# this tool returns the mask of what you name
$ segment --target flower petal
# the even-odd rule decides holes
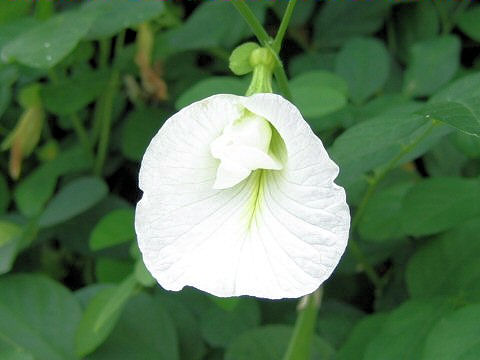
[[[226,95],[216,95],[190,105],[169,119],[154,138],[145,153],[140,173],[140,187],[145,193],[138,204],[135,222],[139,245],[146,267],[165,289],[178,290],[188,284],[218,296],[250,295],[268,298],[299,297],[315,290],[333,271],[345,249],[348,237],[350,218],[344,190],[332,182],[338,174],[338,168],[328,156],[320,140],[316,137],[295,106],[277,94],[260,94],[249,97]],[[213,188],[219,161],[211,156],[209,146],[222,132],[225,126],[240,116],[243,107],[269,121],[277,133],[272,139],[271,150],[284,166],[282,170],[256,170],[235,186],[220,190]]]

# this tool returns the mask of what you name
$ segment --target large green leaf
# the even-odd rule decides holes
[[[443,319],[443,321],[437,323],[428,336],[423,353],[422,360],[453,360],[451,359],[473,360],[478,359],[480,354],[480,321],[478,321],[480,317],[480,304],[475,304],[466,306],[456,311]]]
[[[163,12],[164,6],[164,1],[160,0],[139,1],[123,0],[117,0],[113,1],[107,0],[97,0],[85,3],[82,13],[94,13],[99,15],[91,26],[86,36],[88,40],[108,38],[123,30],[152,19],[158,16]]]
[[[63,187],[59,192],[49,203],[42,214],[39,220],[39,225],[45,227],[55,225],[66,221],[82,213],[92,207],[103,199],[108,193],[108,187],[101,179],[94,177],[84,177],[75,180]]]
[[[134,277],[130,276],[125,279],[121,284],[115,287],[108,287],[98,292],[90,301],[87,306],[77,329],[75,339],[75,351],[78,356],[82,357],[92,352],[106,340],[114,328],[119,318],[124,307],[136,288],[136,283]]]
[[[377,242],[381,242],[399,238],[404,234],[400,217],[402,209],[402,201],[413,184],[412,182],[403,182],[379,191],[375,193],[367,204],[363,215],[359,224],[359,231],[362,238],[366,240]]]
[[[418,301],[412,300],[406,302],[388,315],[380,329],[372,340],[368,345],[363,359],[367,360],[388,359],[419,359],[427,336],[432,327],[444,316],[452,310],[452,306],[442,299],[430,299],[423,301]]]
[[[269,325],[250,330],[237,337],[233,343],[228,348],[225,356],[225,360],[275,360],[282,359],[287,349],[288,343],[293,331],[292,327],[281,325]],[[315,336],[312,346],[311,359],[334,359],[334,354],[333,348],[324,340]]]
[[[0,221],[0,274],[10,271],[14,261],[19,248],[19,244],[20,236],[22,232],[22,228],[18,225],[14,223],[6,221]]]
[[[412,297],[421,298],[429,298],[437,295],[466,298],[476,301],[480,301],[480,263],[477,258],[480,253],[480,243],[478,236],[480,232],[480,218],[476,217],[439,237],[432,240],[415,253],[409,262],[406,271],[406,279],[409,292]]]
[[[208,307],[210,308],[200,317],[200,323],[202,334],[206,341],[211,345],[215,346],[226,347],[240,335],[247,330],[259,325],[260,321],[260,311],[257,302],[253,299],[241,299],[237,305],[231,310],[226,310],[217,305]]]
[[[229,48],[233,47],[241,38],[251,35],[250,30],[244,20],[240,17],[231,4],[219,2],[211,3],[207,2],[200,5],[187,20],[183,25],[179,27],[166,32],[159,38],[166,52],[184,51],[188,50],[213,48],[223,46]],[[261,2],[257,2],[248,4],[259,20],[262,21],[265,13],[265,4]]]
[[[199,320],[195,317],[191,307],[176,300],[176,298],[170,293],[166,293],[159,296],[161,304],[163,305],[173,320],[178,335],[180,359],[189,360],[199,360],[204,358],[207,348],[202,339],[200,329]]]
[[[480,42],[480,6],[474,6],[462,13],[458,20],[458,25],[461,30],[471,38],[479,42]]]
[[[58,83],[52,83],[42,87],[41,91],[41,95],[44,106],[51,112],[58,115],[70,115],[82,109],[98,97],[104,90],[108,80],[108,73],[100,71],[83,71],[70,78],[61,79]]]
[[[392,4],[388,1],[358,2],[336,1],[328,1],[323,6],[314,21],[314,41],[316,45],[324,47],[338,46],[342,44],[351,37],[365,35],[373,34],[381,28]]]
[[[165,112],[155,108],[142,108],[129,113],[122,128],[121,148],[123,155],[127,158],[134,161],[140,161],[148,145],[155,134],[167,118],[167,114]]]
[[[386,114],[370,120],[362,122],[348,129],[337,138],[330,150],[331,157],[339,164],[341,170],[339,179],[343,182],[350,182],[363,173],[385,164],[397,156],[408,146],[415,143],[427,129],[430,125],[429,121],[422,116],[399,114]],[[402,158],[397,160],[399,165],[423,154],[441,138],[451,130],[444,126],[438,126],[431,131],[429,136],[422,141]]]
[[[304,117],[311,118],[316,118],[338,110],[346,105],[346,97],[348,93],[348,89],[347,85],[343,79],[332,73],[325,71],[309,71],[301,74],[291,80],[290,85],[295,104],[298,106]]]
[[[43,276],[35,275],[15,275],[0,279],[0,338],[15,346],[23,356],[23,358],[33,358],[37,360],[66,360],[75,359],[74,352],[74,333],[81,315],[80,305],[69,291],[62,286]],[[1,358],[11,360],[11,358]]]
[[[361,103],[380,90],[385,84],[389,76],[390,58],[388,53],[383,43],[373,38],[354,38],[345,43],[337,56],[335,66],[336,73],[344,78],[348,84],[351,98],[356,103]]]
[[[177,336],[175,328],[169,315],[166,311],[163,305],[159,300],[144,293],[142,293],[131,299],[126,305],[113,331],[105,342],[92,354],[88,356],[88,360],[113,360],[124,359],[147,360],[156,359],[175,360],[179,359],[178,351]]]
[[[363,318],[354,327],[349,336],[337,354],[337,359],[339,360],[364,359],[365,352],[369,344],[381,330],[385,321],[388,317],[388,314],[382,313],[377,313]]]
[[[420,96],[431,95],[442,86],[452,79],[459,67],[460,55],[460,42],[456,36],[448,35],[416,43],[412,48],[408,66],[405,73],[404,84],[404,93],[414,96]]]
[[[135,238],[134,222],[134,208],[127,208],[125,209],[118,209],[113,211],[102,217],[93,229],[90,236],[89,244],[91,249],[96,251],[132,240]]]
[[[38,167],[23,180],[19,184],[15,189],[14,196],[16,206],[24,216],[31,217],[39,214],[54,192],[58,177],[73,172],[83,170],[91,166],[91,160],[85,154],[84,150],[79,147],[74,147],[64,150],[53,160]]]
[[[441,121],[468,134],[473,135],[480,136],[480,96],[476,96],[470,98],[446,101],[432,103],[426,106],[422,111],[424,115]]]
[[[480,215],[480,183],[478,180],[459,178],[431,178],[420,182],[410,189],[403,201],[401,219],[404,230],[407,234],[417,236],[428,235],[438,233],[450,229],[464,221]]]
[[[319,335],[331,344],[337,348],[343,343],[356,322],[360,320],[365,314],[357,308],[346,303],[330,300],[322,302],[318,315],[317,327]]]
[[[45,22],[39,24],[28,31],[18,36],[5,46],[2,51],[2,58],[8,60],[15,60],[25,65],[36,68],[51,68],[59,62],[75,48],[78,43],[88,31],[91,25],[97,16],[95,12],[77,11],[59,13]]]

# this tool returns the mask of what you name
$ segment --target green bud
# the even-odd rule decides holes
[[[247,42],[235,48],[232,53],[229,59],[229,66],[233,73],[237,75],[244,75],[253,71],[253,67],[250,60],[251,55],[255,50],[259,49],[259,45],[253,42]]]

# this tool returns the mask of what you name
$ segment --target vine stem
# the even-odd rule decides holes
[[[271,38],[265,30],[261,23],[258,20],[255,15],[249,7],[244,1],[240,0],[233,0],[232,3],[250,27],[252,31],[263,46],[265,46],[271,42]]]
[[[323,294],[323,290],[321,287],[311,294],[304,296],[298,305],[299,311],[292,336],[285,354],[283,360],[297,360],[310,359],[310,354],[318,312],[320,307]]]
[[[280,27],[275,40],[270,37],[247,4],[241,0],[232,0],[232,3],[251,29],[262,46],[270,50],[276,61],[276,65],[273,72],[280,90],[286,99],[292,100],[292,97],[284,67],[282,62],[278,55],[281,47],[282,42],[293,12],[297,0],[290,0],[281,22]]]
[[[280,52],[281,46],[285,35],[292,16],[294,8],[295,8],[297,1],[298,0],[289,0],[288,4],[283,17],[276,36],[274,41],[272,45],[273,48],[277,54]]]
[[[428,136],[438,123],[436,120],[432,120],[429,126],[417,137],[409,144],[404,147],[401,152],[394,157],[388,164],[375,174],[368,187],[366,192],[359,205],[352,220],[351,233],[355,231],[365,211],[367,205],[371,198],[374,194],[380,182],[391,170],[397,166],[399,161],[409,153]],[[356,260],[361,265],[367,276],[379,292],[384,287],[384,281],[379,277],[375,270],[366,257],[355,239],[351,238],[348,246]]]

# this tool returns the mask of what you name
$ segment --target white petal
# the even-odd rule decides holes
[[[147,268],[164,288],[176,291],[189,284],[218,296],[250,295],[268,298],[299,297],[315,290],[333,271],[345,249],[348,237],[350,218],[344,190],[333,183],[339,169],[329,158],[321,142],[313,133],[295,106],[276,94],[260,94],[249,97],[226,95],[216,95],[188,106],[170,118],[151,142],[144,156],[140,173],[140,187],[144,192],[142,200],[138,203],[135,221],[139,245]],[[242,108],[239,104],[270,122],[284,142],[272,140],[270,148],[283,164],[283,170],[256,170],[235,186],[221,190],[213,188],[219,162],[210,153],[210,143],[220,136],[225,126],[240,116]]]

